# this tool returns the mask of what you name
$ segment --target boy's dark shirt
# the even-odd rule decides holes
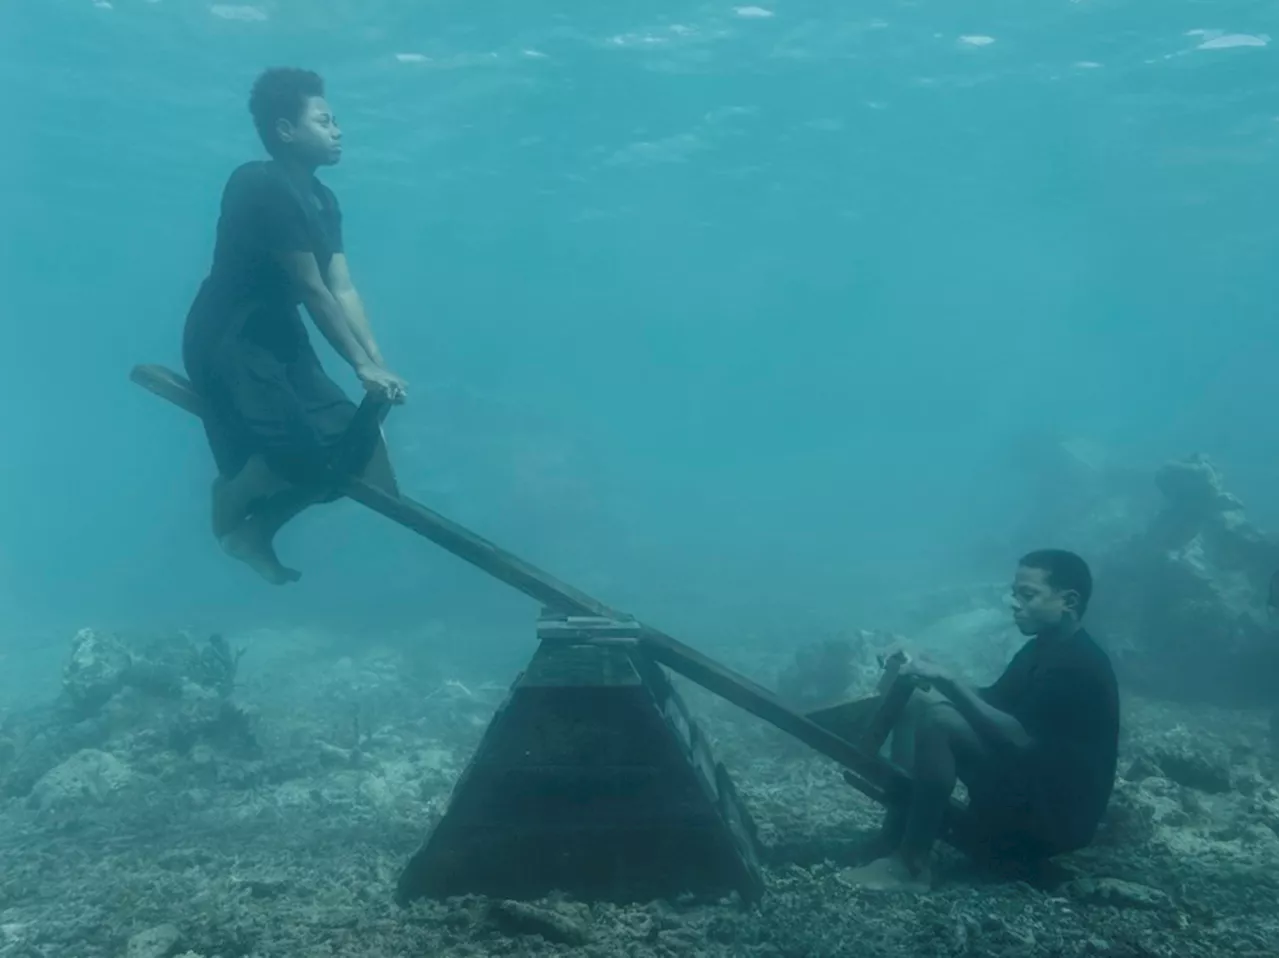
[[[1025,775],[1036,814],[1047,834],[1040,836],[1057,852],[1067,852],[1089,844],[1109,801],[1115,778],[1119,731],[1119,700],[1117,683],[1110,659],[1083,628],[1066,638],[1033,637],[1017,652],[998,681],[978,693],[990,705],[1016,718],[1033,741],[1030,751],[1018,760],[1020,774]]]

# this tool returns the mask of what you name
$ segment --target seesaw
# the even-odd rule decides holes
[[[878,754],[913,690],[909,680],[898,679],[880,696],[807,714],[795,711],[772,692],[664,633],[572,587],[405,495],[392,483],[343,478],[340,493],[423,537],[543,605],[537,625],[538,648],[490,723],[474,756],[455,785],[447,809],[400,875],[396,897],[402,904],[417,898],[475,893],[529,899],[557,890],[586,899],[642,900],[690,894],[706,898],[737,890],[746,901],[758,900],[764,889],[754,826],[723,765],[714,760],[707,742],[659,664],[767,722],[842,766],[846,781],[869,799],[886,806],[906,800],[911,784],[907,774]],[[131,372],[132,381],[198,417],[202,401],[185,378],[161,366],[140,365]],[[965,807],[952,800],[942,837],[963,850],[969,846]],[[384,415],[387,408],[365,397],[356,422]]]

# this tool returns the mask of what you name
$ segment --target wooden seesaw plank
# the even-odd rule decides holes
[[[911,786],[907,775],[875,753],[863,750],[787,706],[777,695],[659,630],[638,622],[638,647],[656,661],[795,738],[847,769],[846,780],[866,796],[881,804],[902,800]],[[341,490],[344,495],[429,540],[500,581],[551,608],[566,613],[617,620],[632,619],[408,497],[392,495],[359,478],[346,479]],[[132,381],[194,415],[202,415],[202,401],[185,378],[160,365],[138,365],[130,372]],[[963,844],[963,807],[953,801],[948,817],[947,837],[954,844]]]

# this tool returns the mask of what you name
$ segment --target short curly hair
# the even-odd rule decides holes
[[[1042,549],[1029,552],[1021,558],[1019,564],[1024,567],[1042,570],[1045,574],[1045,580],[1051,588],[1061,591],[1074,591],[1078,597],[1078,616],[1082,617],[1087,609],[1093,590],[1092,574],[1085,560],[1075,553],[1060,549]]]
[[[283,146],[277,133],[277,122],[282,119],[295,123],[302,115],[307,98],[324,96],[324,81],[317,72],[292,67],[278,67],[265,70],[254,83],[249,100],[249,109],[259,136],[269,154],[276,157]]]

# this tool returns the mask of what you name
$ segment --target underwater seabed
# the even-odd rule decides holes
[[[860,890],[844,877],[853,848],[877,823],[877,808],[844,784],[837,766],[718,699],[676,680],[754,819],[764,852],[766,896],[757,908],[672,902],[625,906],[556,899],[519,903],[471,897],[395,907],[396,878],[439,814],[513,676],[451,678],[405,641],[340,658],[318,653],[315,638],[301,633],[130,639],[84,630],[72,640],[60,703],[0,718],[0,958],[213,958],[569,956],[776,958],[1174,956],[1275,955],[1277,938],[1277,768],[1267,713],[1126,699],[1119,782],[1095,846],[1059,860],[1060,874],[1043,887],[977,873],[948,849],[940,849],[933,893],[925,896]],[[791,667],[789,658],[719,651],[732,665],[768,684]],[[855,693],[873,680],[876,635],[860,632],[849,676]],[[993,668],[976,647],[967,671],[980,680]]]

